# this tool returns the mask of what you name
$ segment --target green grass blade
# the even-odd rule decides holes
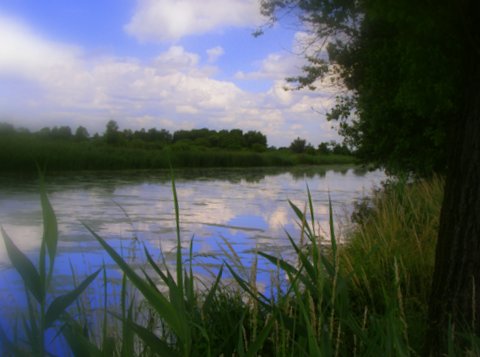
[[[254,357],[258,355],[258,351],[263,347],[265,341],[268,337],[273,326],[275,321],[275,319],[271,318],[269,320],[262,329],[258,335],[253,343],[248,346],[248,350],[246,354],[247,357]]]
[[[314,213],[313,202],[310,190],[309,191],[309,187],[307,184],[307,194],[309,207],[311,223],[312,223],[312,231],[315,232],[315,220]]]
[[[298,258],[300,261],[302,269],[306,270],[307,276],[311,279],[309,281],[304,277],[300,277],[304,283],[308,283],[313,290],[317,289],[311,283],[317,281],[317,271],[313,265],[309,256],[304,253],[297,245],[291,235],[287,233],[287,237],[289,240],[296,253]]]
[[[46,313],[45,322],[47,328],[51,327],[51,326],[65,311],[83,292],[96,277],[97,277],[101,270],[101,268],[97,270],[97,271],[90,275],[80,284],[73,290],[63,295],[59,296],[53,300],[48,309]]]
[[[172,279],[167,266],[165,265],[166,271],[167,269],[167,274],[164,273],[156,263],[151,256],[151,255],[144,245],[144,251],[147,258],[147,260],[156,273],[157,273],[167,286],[170,286],[173,282],[174,284],[174,280]]]
[[[214,283],[210,289],[204,301],[203,305],[204,309],[209,307],[208,306],[213,302],[213,299],[218,288],[223,272],[224,265],[223,264],[220,268],[217,276]]]
[[[166,323],[181,340],[185,339],[184,332],[184,328],[181,323],[179,313],[171,303],[160,293],[155,289],[150,286],[150,284],[137,274],[113,248],[102,238],[86,225],[85,224],[86,229],[93,235],[111,257],[127,276],[134,286],[141,292],[143,296],[158,313]]]
[[[307,237],[311,240],[314,236],[313,232],[312,232],[310,227],[307,223],[306,217],[305,216],[302,212],[292,201],[288,200],[289,204],[298,218],[299,220],[299,225],[307,231]]]
[[[177,244],[176,261],[177,281],[177,285],[180,290],[180,295],[183,296],[183,286],[184,288],[183,279],[183,273],[182,252],[180,230],[179,207],[178,199],[173,171],[171,173],[172,180],[171,185],[172,185],[172,189],[174,204],[175,214],[176,232]]]
[[[287,272],[289,272],[293,275],[295,275],[300,271],[297,269],[292,265],[283,259],[270,255],[270,254],[259,251],[258,254],[263,257],[270,261],[270,262],[276,266],[278,265],[280,268]]]
[[[32,262],[28,258],[28,257],[19,250],[8,235],[4,229],[0,227],[10,261],[23,280],[26,287],[32,294],[39,303],[43,302],[45,298],[45,293],[40,276]]]
[[[157,284],[153,280],[147,273],[144,269],[141,269],[147,282],[149,283],[151,287],[157,291],[159,293],[161,293],[157,286]]]
[[[176,357],[181,355],[175,350],[166,342],[157,337],[152,331],[142,326],[137,324],[132,321],[127,321],[127,326],[133,331],[134,331],[150,350],[150,352],[154,355],[169,357]]]
[[[107,354],[108,351],[102,351],[86,337],[84,336],[82,327],[75,320],[70,320],[64,327],[62,330],[63,335],[67,342],[75,357],[76,356],[102,357],[112,354]]]
[[[234,278],[243,290],[253,297],[256,300],[265,307],[270,309],[270,306],[268,302],[269,300],[266,296],[261,293],[257,291],[256,292],[252,291],[252,290],[247,282],[237,274],[231,266],[227,263],[225,263],[225,264]]]
[[[45,242],[49,256],[50,261],[49,272],[50,270],[49,276],[52,273],[56,254],[58,239],[58,226],[56,216],[53,209],[51,204],[47,196],[44,181],[43,182],[43,175],[40,180],[41,183],[40,187],[41,203],[43,218],[43,241]]]
[[[121,356],[133,356],[134,352],[134,337],[133,330],[128,326],[128,322],[132,321],[133,299],[130,303],[127,310],[127,281],[126,276],[124,273],[122,280],[121,304],[122,318],[122,337]]]
[[[333,215],[333,211],[331,199],[329,194],[329,221],[330,235],[332,250],[332,255],[335,263],[336,258],[337,248],[337,242],[335,232]]]
[[[193,261],[193,250],[194,238],[192,237],[190,241],[189,254],[189,271],[188,275],[185,271],[185,287],[186,301],[191,305],[196,303],[196,293],[194,285]]]

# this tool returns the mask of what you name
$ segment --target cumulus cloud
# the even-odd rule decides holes
[[[270,53],[267,57],[260,61],[257,61],[254,65],[257,69],[251,72],[247,72],[239,71],[235,74],[235,78],[239,80],[258,80],[263,79],[278,80],[282,80],[294,73],[299,73],[301,70],[301,66],[304,62],[303,58],[294,55],[290,53]]]
[[[328,104],[328,98],[312,92],[285,92],[283,79],[292,64],[278,54],[268,55],[259,70],[264,71],[263,77],[273,81],[271,88],[259,93],[253,93],[242,89],[232,81],[214,79],[211,67],[204,64],[200,55],[189,51],[182,46],[174,45],[145,61],[137,58],[87,56],[79,47],[53,41],[41,35],[18,20],[0,16],[0,116],[4,118],[16,118],[14,124],[37,128],[47,125],[85,125],[90,132],[103,131],[106,122],[110,119],[116,119],[121,128],[136,129],[154,127],[171,130],[205,127],[217,130],[237,128],[262,131],[269,139],[269,145],[286,145],[297,136],[305,134],[308,141],[327,140],[332,131],[324,131],[325,122],[312,108],[318,108],[323,103]],[[220,46],[207,50],[207,64],[211,63],[224,53]],[[291,131],[292,126],[299,126],[295,132]]]
[[[226,27],[250,27],[259,25],[262,21],[257,0],[137,0],[137,8],[131,20],[125,27],[126,32],[142,42],[151,42],[174,41],[189,35],[197,35],[219,30]]]
[[[216,47],[209,49],[206,51],[208,56],[208,61],[209,63],[213,63],[217,61],[217,59],[223,55],[225,53],[223,48],[220,46],[216,46]]]
[[[80,55],[80,49],[77,47],[53,42],[43,38],[26,24],[14,18],[0,14],[0,74],[5,75],[20,74],[27,77],[38,77],[41,73],[40,69],[46,70],[73,65],[76,57]]]

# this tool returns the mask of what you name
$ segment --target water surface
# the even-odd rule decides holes
[[[290,249],[285,230],[295,237],[299,237],[299,229],[295,222],[295,216],[288,203],[288,199],[302,209],[306,206],[308,185],[314,202],[316,220],[320,223],[319,233],[328,238],[328,202],[330,197],[334,209],[339,236],[342,224],[351,213],[353,201],[367,194],[386,177],[379,171],[370,172],[350,167],[301,167],[290,169],[207,169],[175,171],[175,178],[179,201],[182,239],[185,250],[193,237],[198,273],[208,274],[208,267],[216,267],[223,262],[229,244],[247,268],[252,258],[252,250],[258,249],[273,254],[288,255]],[[173,262],[175,243],[175,220],[170,171],[129,171],[124,172],[93,172],[47,177],[47,190],[58,219],[60,236],[56,269],[56,281],[71,281],[71,265],[79,277],[92,272],[104,262],[109,269],[109,276],[119,277],[118,270],[82,224],[86,224],[103,237],[133,264],[143,264],[142,248],[144,244],[156,258],[162,254],[168,262]],[[37,255],[42,229],[38,182],[35,178],[20,178],[16,176],[2,176],[0,180],[0,223],[19,247],[34,259]],[[3,243],[0,243],[0,306],[11,306],[19,303],[23,284],[10,266]],[[264,261],[259,264],[259,280],[267,280],[268,267]],[[71,283],[57,285],[68,287]]]

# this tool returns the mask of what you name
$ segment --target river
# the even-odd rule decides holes
[[[367,195],[386,178],[381,171],[370,172],[357,168],[339,166],[335,167],[317,167],[234,169],[197,169],[174,171],[179,203],[182,242],[185,250],[193,237],[198,274],[208,274],[209,268],[217,266],[227,259],[225,252],[230,244],[244,265],[248,266],[252,258],[251,251],[257,249],[274,254],[288,254],[291,250],[285,231],[295,237],[299,237],[299,229],[295,222],[295,215],[288,202],[290,200],[303,210],[307,201],[307,185],[311,193],[316,217],[322,230],[318,232],[328,238],[329,197],[334,209],[337,234],[341,236],[342,227],[352,212],[353,201]],[[87,225],[104,238],[132,264],[141,264],[144,260],[142,252],[144,244],[156,258],[162,254],[167,262],[173,262],[175,243],[175,220],[170,171],[129,171],[125,172],[90,172],[50,176],[46,179],[48,195],[56,212],[59,229],[59,243],[55,277],[56,281],[71,280],[71,266],[77,276],[84,276],[105,263],[111,276],[115,277],[116,267],[83,225]],[[37,179],[5,175],[0,178],[0,224],[18,246],[34,260],[38,253],[42,231],[42,218]],[[17,273],[10,267],[4,244],[0,242],[0,306],[9,307],[20,304],[23,288]],[[260,263],[259,280],[265,279],[268,268]],[[67,286],[72,283],[58,284]]]

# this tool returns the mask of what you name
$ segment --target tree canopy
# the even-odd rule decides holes
[[[461,59],[450,54],[458,53],[460,44],[453,39],[452,29],[457,25],[445,20],[452,12],[444,6],[437,6],[428,1],[390,1],[368,0],[364,1],[342,0],[331,1],[287,0],[281,1],[261,0],[262,12],[273,20],[281,17],[280,13],[300,11],[300,17],[317,47],[310,45],[307,57],[308,64],[298,76],[288,79],[295,88],[308,87],[314,89],[319,86],[319,81],[333,81],[340,88],[336,105],[328,115],[328,120],[340,120],[340,132],[347,142],[356,148],[358,156],[365,162],[373,163],[394,173],[411,172],[421,175],[427,175],[433,172],[444,172],[446,167],[446,133],[450,121],[458,110],[460,97],[457,89],[461,80]]]
[[[316,52],[307,51],[308,64],[298,76],[288,80],[297,88],[307,87],[315,90],[320,80],[331,80],[342,90],[337,97],[337,104],[328,115],[328,120],[340,120],[340,130],[348,144],[355,147],[360,158],[385,169],[391,173],[412,173],[418,176],[426,176],[436,173],[446,174],[445,194],[440,221],[428,321],[429,332],[426,344],[430,355],[441,355],[445,350],[446,333],[451,330],[480,334],[480,295],[476,289],[480,284],[480,184],[480,43],[480,35],[477,28],[480,21],[480,4],[478,0],[440,1],[392,0],[261,0],[262,12],[275,22],[286,12],[297,14],[318,46]]]

